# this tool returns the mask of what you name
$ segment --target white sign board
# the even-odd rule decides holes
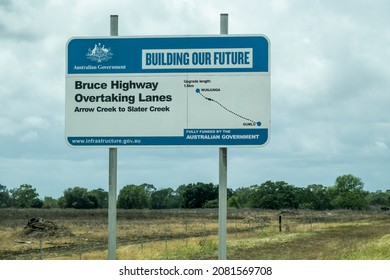
[[[258,35],[245,36],[235,35],[220,36],[138,37],[100,37],[72,38],[67,42],[66,75],[66,95],[65,134],[67,143],[72,146],[103,146],[107,147],[144,146],[262,146],[268,142],[270,127],[270,75],[269,42],[266,37]]]

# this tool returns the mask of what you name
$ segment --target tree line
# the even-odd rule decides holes
[[[303,209],[320,210],[343,209],[361,210],[367,209],[371,206],[390,207],[390,190],[370,192],[364,190],[364,184],[361,179],[353,175],[349,174],[337,177],[333,186],[325,186],[318,184],[312,184],[305,187],[297,187],[282,181],[267,181],[259,185],[254,185],[233,190],[228,188],[227,197],[228,206],[238,208],[281,209]],[[162,209],[185,208],[218,208],[218,185],[207,183],[198,182],[179,186],[175,190],[171,188],[156,189],[153,185],[149,184],[136,185],[132,184],[124,186],[119,192],[117,199],[117,207],[124,209]],[[24,184],[17,188],[8,190],[6,186],[0,184],[0,208],[14,207],[19,208],[70,208],[81,209],[108,208],[108,191],[101,188],[91,190],[81,187],[72,187],[65,190],[62,196],[57,199],[50,197],[40,198],[36,188],[28,184]]]

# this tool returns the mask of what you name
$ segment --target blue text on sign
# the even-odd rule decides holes
[[[142,69],[177,69],[212,68],[253,68],[253,48],[222,48],[220,49],[192,49],[188,50],[184,49],[146,49],[142,50]]]

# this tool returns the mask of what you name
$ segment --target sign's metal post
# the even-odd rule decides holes
[[[116,258],[116,214],[117,210],[116,206],[117,180],[117,148],[109,148],[109,190],[108,213],[108,260],[115,260]]]
[[[116,217],[117,213],[116,203],[117,199],[117,148],[109,148],[109,189],[108,212],[108,260],[116,260],[116,227],[117,221]],[[118,36],[118,15],[110,15],[110,36]]]
[[[227,148],[222,146],[219,150],[219,204],[218,235],[219,239],[218,240],[218,254],[219,260],[226,260],[227,256]]]
[[[219,201],[218,236],[218,256],[219,260],[226,260],[227,256],[227,147],[220,147],[219,150]],[[228,34],[228,14],[220,14],[220,34]]]

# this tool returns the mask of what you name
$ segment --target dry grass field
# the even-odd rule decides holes
[[[390,213],[362,211],[330,211],[326,212],[304,211],[266,211],[251,209],[228,209],[228,259],[315,260],[355,259],[370,260],[390,260]],[[55,260],[107,260],[108,234],[107,210],[43,209],[0,209],[0,260],[34,260],[38,259]],[[192,210],[177,209],[173,210],[117,210],[117,259],[128,259],[161,260],[168,259],[218,259],[218,209],[202,209]],[[54,223],[57,228],[48,230],[33,230],[24,228],[31,217],[41,217]],[[283,217],[280,225],[279,216]]]

